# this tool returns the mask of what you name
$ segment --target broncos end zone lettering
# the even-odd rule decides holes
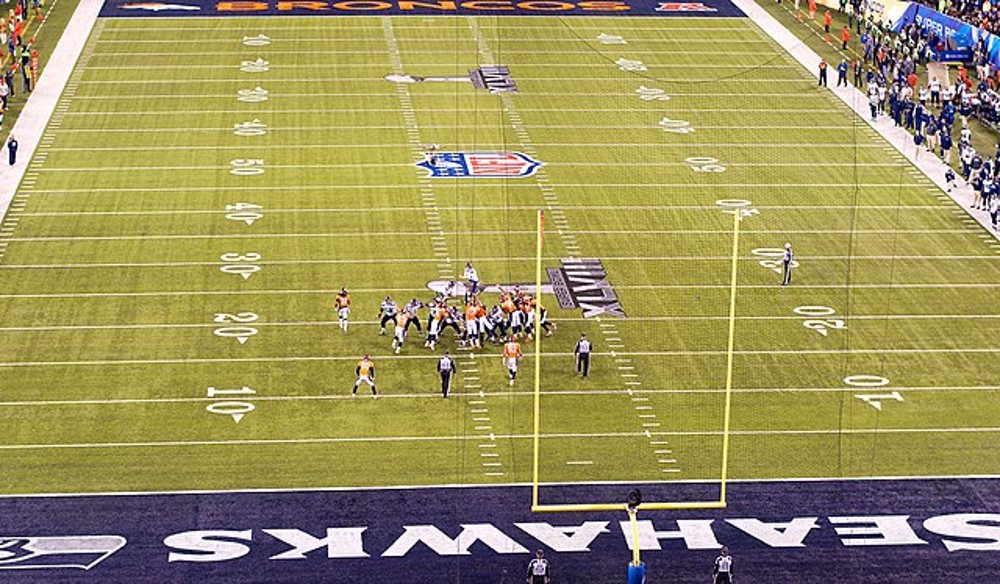
[[[209,0],[185,0],[178,2],[133,2],[107,1],[100,16],[109,17],[161,15],[166,16],[294,15],[403,15],[426,16],[446,15],[537,16],[555,15],[562,16],[658,16],[743,17],[743,13],[728,0],[704,0],[700,2],[665,2],[650,0],[473,0],[346,0],[338,1],[316,0],[233,0],[229,1]]]

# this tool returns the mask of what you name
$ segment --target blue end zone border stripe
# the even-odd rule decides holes
[[[672,1],[644,0],[403,0],[311,0],[293,1],[271,0],[209,0],[145,1],[107,0],[99,16],[103,17],[196,16],[218,17],[223,16],[314,15],[323,16],[592,16],[705,17],[745,17],[744,13],[728,0]]]
[[[625,513],[531,514],[529,486],[463,488],[457,487],[372,490],[0,498],[0,579],[4,582],[285,582],[470,583],[521,582],[533,550],[543,549],[552,562],[559,583],[622,583],[630,554],[623,528]],[[720,544],[728,545],[733,553],[737,579],[747,582],[832,582],[878,584],[925,582],[956,584],[985,582],[1000,572],[1000,479],[940,479],[785,482],[741,482],[732,486],[727,510],[641,512],[644,561],[653,581],[705,582]],[[556,498],[576,501],[624,499],[631,485],[560,486]],[[677,500],[703,496],[714,484],[638,485],[650,496],[667,487]]]

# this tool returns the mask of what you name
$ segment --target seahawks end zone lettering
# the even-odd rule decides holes
[[[555,295],[560,307],[565,309],[580,308],[585,318],[604,316],[626,318],[626,315],[599,259],[591,258],[561,260],[562,268],[547,268],[549,282],[542,283],[542,295]],[[437,293],[464,297],[467,288],[462,282],[438,280],[427,283],[428,288]],[[534,284],[522,283],[505,285],[488,285],[481,288],[483,293],[498,294],[517,286],[529,291],[534,290]]]
[[[741,17],[745,14],[728,0],[704,0],[700,2],[664,2],[656,0],[432,0],[239,0],[228,1],[210,0],[180,0],[175,2],[140,1],[134,2],[106,2],[101,12],[102,17],[166,16],[287,15],[403,15],[426,16],[451,15],[530,16],[575,16],[724,17]]]
[[[454,539],[447,533],[455,531],[428,524],[402,526],[396,539],[384,549],[373,550],[364,544],[368,526],[329,527],[319,536],[297,529],[262,529],[268,538],[289,546],[269,560],[305,560],[308,554],[322,549],[327,559],[404,557],[418,548],[428,549],[439,556],[472,555],[470,548],[502,554],[529,554],[541,544],[560,553],[587,553],[598,538],[619,538],[629,550],[635,548],[629,521],[618,521],[618,534],[612,534],[609,521],[585,521],[578,524],[554,526],[545,522],[516,523],[503,529],[492,523],[463,524]],[[874,515],[866,516],[794,517],[786,521],[766,522],[756,518],[723,519],[723,523],[769,548],[803,548],[813,530],[831,529],[841,546],[864,548],[875,546],[923,546],[932,544],[917,534],[906,515]],[[220,562],[238,559],[250,553],[252,545],[261,545],[263,540],[251,530],[228,530],[188,531],[169,535],[164,540],[170,562]],[[923,529],[936,536],[947,551],[1000,551],[1000,514],[958,513],[929,517],[922,522]],[[718,550],[722,544],[716,532],[718,523],[712,519],[679,519],[672,522],[676,528],[646,520],[638,520],[638,544],[642,551],[660,551],[665,540],[681,540],[687,550]]]

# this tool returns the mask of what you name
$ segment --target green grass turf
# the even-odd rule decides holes
[[[516,387],[508,387],[497,348],[457,353],[462,371],[450,400],[438,397],[434,354],[413,335],[398,357],[372,322],[381,297],[430,299],[426,285],[474,261],[485,283],[529,282],[533,277],[535,208],[550,208],[545,266],[572,255],[600,258],[629,318],[592,320],[545,299],[559,331],[542,342],[541,481],[718,479],[720,470],[733,224],[715,201],[747,198],[760,213],[742,222],[737,290],[730,477],[753,478],[975,474],[996,466],[995,324],[997,246],[952,203],[939,201],[931,184],[743,19],[351,18],[107,19],[95,30],[61,125],[47,129],[53,141],[34,184],[0,266],[0,419],[6,432],[2,493],[525,482],[531,480],[533,359],[526,357]],[[418,143],[440,143],[445,150],[531,150],[547,165],[534,179],[433,180],[430,198],[412,163],[419,158]],[[403,72],[424,76],[460,75],[482,62],[510,65],[521,93],[501,98],[460,82],[408,85],[412,120],[386,75],[395,71],[386,30],[396,39]],[[252,388],[254,409],[240,421],[209,411],[208,388]],[[372,353],[383,399],[349,398],[355,360]],[[216,314],[247,311],[259,315],[247,343],[214,335]],[[802,264],[786,289],[760,253],[792,241]],[[805,326],[796,306],[831,306],[848,327],[823,336]],[[597,344],[593,375],[585,382],[573,375],[571,351],[581,331]],[[354,323],[346,337],[334,326],[333,291],[343,284],[352,290]],[[260,253],[259,270],[247,279],[221,271],[226,253]],[[226,218],[226,204],[260,204],[263,217],[251,224]],[[263,175],[233,176],[232,159],[264,159]],[[885,388],[850,388],[842,379],[863,374],[888,378]],[[685,158],[717,157],[725,173],[694,172]],[[235,136],[234,125],[256,118],[269,126],[264,136]],[[904,398],[876,409],[855,395],[895,392]],[[689,121],[696,131],[682,136],[657,126],[662,117]],[[241,103],[236,92],[260,86],[271,92],[264,103]],[[443,257],[435,254],[426,207],[438,213]],[[620,57],[643,60],[647,72],[624,73],[613,63]],[[639,100],[639,86],[664,89],[670,101]],[[268,72],[240,72],[241,60],[268,59]],[[242,38],[265,33],[274,40],[266,47],[243,46]],[[626,46],[600,45],[599,33],[623,34]],[[448,332],[442,347],[458,349]]]

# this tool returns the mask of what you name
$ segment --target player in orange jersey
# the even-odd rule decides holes
[[[356,398],[356,393],[358,388],[362,382],[367,383],[370,387],[372,391],[373,399],[377,399],[377,392],[375,384],[375,370],[374,365],[370,359],[369,355],[364,355],[362,359],[358,362],[356,369],[357,379],[353,387],[352,396]]]
[[[346,288],[343,286],[336,296],[334,304],[338,313],[339,325],[342,330],[343,334],[347,334],[348,330],[348,318],[350,311],[350,296]]]
[[[519,362],[522,356],[521,345],[512,335],[504,346],[503,353],[503,362],[509,373],[509,385],[513,386],[515,381],[517,371]]]
[[[404,343],[406,334],[406,327],[410,319],[409,315],[404,311],[400,311],[394,316],[395,324],[394,335],[392,345],[396,354],[400,353]]]

